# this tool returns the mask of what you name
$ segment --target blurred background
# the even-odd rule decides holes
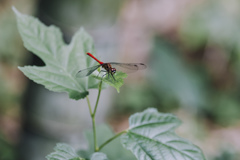
[[[20,12],[38,17],[45,25],[57,25],[64,34],[64,39],[68,44],[74,34],[82,25],[94,39],[97,56],[103,61],[130,62],[144,62],[149,68],[129,75],[119,93],[110,87],[103,91],[101,96],[97,114],[97,124],[108,122],[116,133],[128,127],[128,116],[150,107],[155,107],[161,112],[169,112],[178,116],[184,123],[175,131],[181,136],[190,140],[201,148],[209,160],[235,160],[240,159],[240,35],[240,1],[236,0],[150,0],[103,0],[99,1],[89,0],[0,0],[0,6],[0,154],[0,160],[42,160],[48,154],[53,151],[56,142],[64,142],[73,146],[77,149],[86,147],[87,142],[84,138],[84,130],[91,128],[91,121],[88,111],[86,100],[75,101],[68,99],[68,95],[63,93],[53,93],[27,79],[18,69],[17,66],[32,65],[44,65],[42,61],[37,57],[25,50],[16,26],[16,19],[10,7],[14,5]],[[97,94],[97,90],[90,90],[90,100],[94,106]]]

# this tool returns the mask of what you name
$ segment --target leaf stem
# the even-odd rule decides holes
[[[86,96],[87,101],[90,114],[92,117],[92,111],[90,102],[88,96]]]
[[[96,116],[92,116],[92,122],[93,130],[94,144],[94,150],[96,153],[99,149],[97,143],[97,139],[96,130],[95,117]]]
[[[123,130],[125,131],[122,131],[117,134],[116,135],[109,139],[100,146],[99,149],[100,150],[106,145],[112,141],[113,140],[117,138],[121,135],[128,132],[128,130]]]
[[[98,104],[101,92],[102,86],[102,79],[99,84],[98,96],[97,99],[94,110],[93,115],[95,116]]]
[[[88,104],[89,110],[92,120],[93,133],[94,143],[94,148],[95,152],[99,151],[98,145],[97,144],[97,140],[96,129],[95,116],[99,100],[101,92],[102,86],[102,81],[100,81],[99,85],[99,89],[97,99],[93,113],[92,110],[88,96],[85,98],[87,98],[87,102]]]
[[[96,128],[95,119],[95,115],[93,114],[90,102],[88,96],[86,97],[87,101],[89,110],[91,118],[92,118],[92,126],[93,130],[94,144],[94,150],[97,151],[98,151],[98,149],[96,137]]]

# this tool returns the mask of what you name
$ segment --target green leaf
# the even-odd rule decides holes
[[[82,158],[80,158],[74,150],[73,148],[66,144],[62,143],[58,143],[55,148],[54,147],[55,152],[51,153],[47,156],[45,157],[49,160],[85,160]]]
[[[127,74],[122,72],[116,72],[114,75],[115,81],[111,75],[108,76],[107,74],[106,76],[102,78],[101,76],[93,75],[94,78],[101,80],[107,84],[115,88],[116,88],[116,89],[118,93],[120,92],[120,88],[123,84],[124,83],[123,78],[126,78],[127,76]]]
[[[91,160],[108,160],[107,156],[103,153],[98,152],[94,153],[91,157]]]
[[[148,109],[141,113],[137,113],[131,116],[129,120],[129,130],[126,134],[121,137],[123,146],[128,149],[131,150],[138,160],[177,160],[181,159],[188,160],[204,160],[205,158],[201,150],[196,146],[184,139],[178,136],[174,133],[174,129],[180,125],[180,121],[173,115],[169,114],[158,113],[156,109]]]
[[[94,55],[95,51],[92,38],[87,34],[83,28],[82,28],[74,35],[70,44],[66,45],[63,40],[61,31],[57,27],[53,26],[48,27],[43,24],[37,19],[27,15],[22,14],[13,7],[13,9],[16,15],[18,24],[18,29],[23,41],[26,48],[42,59],[46,66],[42,67],[32,66],[19,67],[20,70],[29,78],[35,82],[43,85],[48,89],[52,91],[59,92],[67,92],[70,98],[77,100],[86,97],[88,94],[88,88],[97,88],[98,86],[99,80],[92,77],[92,76],[84,78],[78,79],[76,77],[76,73],[80,70],[94,65],[95,61],[86,55],[86,52],[90,52]]]

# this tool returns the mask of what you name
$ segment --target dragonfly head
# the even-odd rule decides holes
[[[116,68],[111,68],[111,71],[113,74],[116,73]]]

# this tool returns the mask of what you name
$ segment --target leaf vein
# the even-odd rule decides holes
[[[138,134],[134,132],[129,131],[128,133],[130,133],[134,135],[142,137],[151,141],[154,141],[156,143],[161,144],[166,147],[168,148],[172,148],[171,149],[176,151],[183,155],[184,155],[190,159],[192,159],[190,156],[184,153],[183,153],[175,148],[171,146],[169,146],[161,142],[154,139],[152,139],[143,135],[139,134]]]
[[[139,125],[133,126],[135,127],[130,127],[130,129],[133,129],[140,128],[152,125],[160,125],[165,123],[165,124],[167,124],[171,122],[166,123],[166,122],[150,122],[152,123],[146,122],[148,123],[143,123]],[[172,130],[178,126],[178,125],[174,126],[173,126]]]

